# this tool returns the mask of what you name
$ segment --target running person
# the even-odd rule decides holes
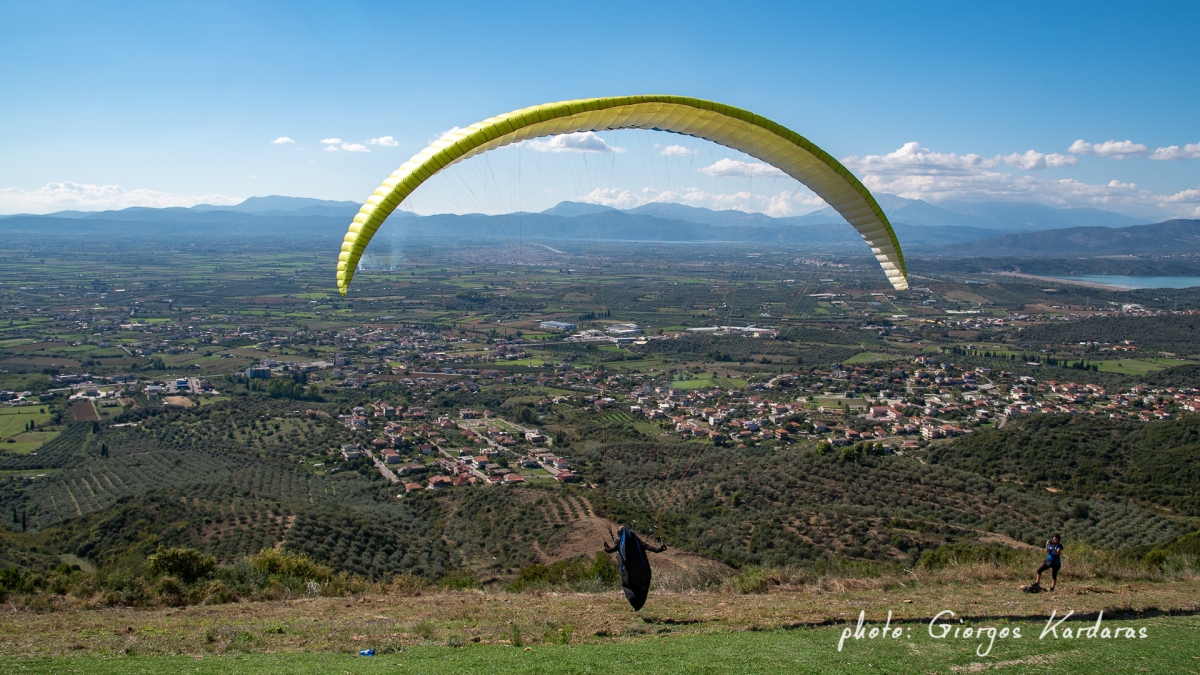
[[[657,552],[665,551],[667,547],[660,539],[658,547],[645,544],[629,527],[620,526],[612,544],[604,543],[604,550],[608,553],[617,553],[623,591],[627,599],[635,611],[641,610],[647,598],[652,575],[646,551]]]
[[[1056,588],[1058,574],[1061,568],[1061,557],[1063,549],[1060,536],[1057,532],[1046,544],[1047,557],[1045,561],[1037,570],[1035,584],[1040,586],[1040,579],[1043,572],[1050,569],[1052,576],[1052,584],[1050,590],[1052,591]]]

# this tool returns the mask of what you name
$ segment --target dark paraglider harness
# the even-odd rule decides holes
[[[652,573],[645,545],[633,530],[623,525],[614,536],[610,525],[609,533],[614,543],[614,550],[618,556],[619,567],[622,589],[632,608],[637,611],[643,607],[648,596]]]

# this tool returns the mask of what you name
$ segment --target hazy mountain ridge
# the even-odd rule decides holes
[[[845,223],[830,207],[800,216],[776,218],[764,214],[730,210],[720,211],[671,203],[653,203],[626,210],[583,202],[562,202],[540,213],[419,215],[397,211],[390,219],[396,223],[404,222],[419,235],[426,229],[446,241],[480,242],[514,240],[704,242],[729,242],[792,245],[859,246],[860,238],[850,227],[828,227]],[[878,198],[906,249],[958,256],[1053,256],[1067,254],[1157,253],[1174,252],[1179,243],[1155,230],[1127,230],[1129,225],[1142,226],[1136,218],[1094,209],[1056,209],[1035,204],[983,203],[955,203],[955,208],[973,213],[958,213],[923,201],[882,194]],[[114,235],[274,235],[339,238],[359,208],[358,203],[278,196],[252,197],[235,206],[200,205],[190,208],[140,208],[95,212],[68,211],[45,215],[19,215],[0,218],[0,230],[21,231],[105,232]],[[1054,229],[1067,223],[1089,222],[1094,225]],[[1142,231],[1155,240],[1139,242]]]
[[[1175,219],[1160,223],[1119,228],[1081,227],[1002,235],[943,247],[938,253],[967,257],[981,256],[998,257],[1045,257],[1117,255],[1162,255],[1200,252],[1200,220]]]

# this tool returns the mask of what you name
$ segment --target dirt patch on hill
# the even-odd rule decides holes
[[[163,398],[167,405],[168,405],[186,408],[194,406],[195,404],[192,400],[184,396],[167,396]]]
[[[1039,547],[1028,544],[1003,534],[992,532],[981,532],[977,542],[982,545],[995,545],[1018,549],[1029,550],[1039,549]]]
[[[92,401],[87,399],[73,401],[70,405],[69,410],[71,414],[72,418],[75,422],[95,422],[100,420]]]

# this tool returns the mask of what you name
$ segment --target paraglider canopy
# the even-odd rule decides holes
[[[445,167],[484,152],[533,138],[581,132],[626,129],[646,129],[689,135],[741,151],[775,167],[804,184],[842,215],[867,242],[891,284],[898,290],[908,289],[906,267],[900,245],[884,212],[865,186],[834,158],[797,133],[763,117],[735,107],[694,98],[665,95],[649,95],[585,99],[550,103],[509,112],[460,129],[452,130],[406,162],[381,184],[361,208],[344,238],[337,268],[338,290],[345,296],[363,251],[382,223],[416,188]]]

